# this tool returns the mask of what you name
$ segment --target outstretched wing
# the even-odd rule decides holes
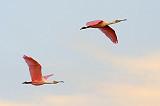
[[[31,77],[31,79],[33,82],[36,81],[42,81],[42,76],[41,69],[41,65],[31,57],[29,57],[25,55],[23,57],[29,68],[30,73]]]
[[[98,28],[110,39],[113,43],[118,43],[118,40],[115,32],[111,27],[107,26],[106,26],[102,28]]]
[[[102,20],[94,20],[96,21],[91,21],[86,23],[86,26],[94,26],[104,21]]]
[[[47,80],[48,78],[54,75],[55,74],[51,74],[43,76],[43,78]]]

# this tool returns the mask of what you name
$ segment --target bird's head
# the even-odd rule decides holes
[[[81,27],[80,30],[90,28],[90,26],[83,26],[85,27]]]
[[[59,81],[59,83],[64,83],[64,81]]]
[[[21,84],[31,84],[31,82],[28,82],[26,81]]]
[[[122,21],[126,21],[128,19],[123,19],[121,20],[116,20],[113,22],[117,23]]]
[[[64,83],[64,81],[53,81],[53,84],[62,83]]]

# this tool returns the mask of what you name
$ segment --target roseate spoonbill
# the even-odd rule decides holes
[[[32,80],[28,82],[26,81],[21,84],[30,84],[38,86],[38,85],[49,84],[56,84],[62,82],[64,81],[50,81],[50,82],[46,80],[51,76],[53,76],[53,74],[45,75],[47,76],[42,76],[41,69],[41,65],[31,57],[29,57],[25,55],[23,57],[29,68],[31,79]]]
[[[109,25],[117,23],[122,21],[126,21],[128,19],[124,19],[122,20],[115,20],[111,22],[107,22],[103,20],[99,20],[91,21],[86,23],[86,26],[83,27],[79,30],[90,28],[97,28],[101,30],[113,43],[118,43],[118,40],[115,32]]]

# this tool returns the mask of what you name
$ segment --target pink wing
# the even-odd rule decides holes
[[[29,57],[25,55],[23,57],[25,61],[29,67],[29,69],[31,77],[32,82],[37,81],[42,81],[42,76],[41,69],[41,65],[31,57]]]
[[[100,28],[99,28],[110,40],[114,43],[118,43],[117,37],[115,32],[111,27],[107,26],[106,27]]]
[[[104,21],[102,20],[94,20],[96,21],[91,21],[86,23],[86,26],[94,26]]]
[[[43,76],[43,78],[47,80],[49,77],[53,76],[53,74],[51,74]]]

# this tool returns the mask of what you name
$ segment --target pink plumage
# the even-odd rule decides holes
[[[110,40],[114,43],[118,43],[118,40],[115,32],[111,27],[107,26],[106,27],[100,28],[99,28]]]
[[[96,21],[91,21],[86,23],[86,26],[94,26],[104,21],[102,20],[94,20]]]
[[[117,23],[123,21],[127,20],[125,19],[121,20],[115,20],[111,22],[107,22],[102,20],[97,20],[91,21],[86,23],[86,26],[83,27],[79,30],[90,28],[97,28],[101,30],[112,42],[116,44],[117,42],[118,44],[118,41],[117,36],[115,32],[109,25]]]
[[[32,82],[42,81],[42,76],[41,69],[41,65],[31,57],[29,57],[25,55],[23,57],[29,68],[30,73]]]
[[[31,81],[28,82],[26,81],[21,84],[30,84],[38,86],[40,85],[47,84],[56,84],[62,82],[63,84],[63,81],[54,81],[56,80],[51,81],[47,81],[48,78],[52,76],[53,76],[53,74],[49,74],[49,75],[42,76],[41,67],[41,65],[35,60],[31,57],[29,57],[25,55],[23,57],[29,68],[30,75],[31,77]]]

